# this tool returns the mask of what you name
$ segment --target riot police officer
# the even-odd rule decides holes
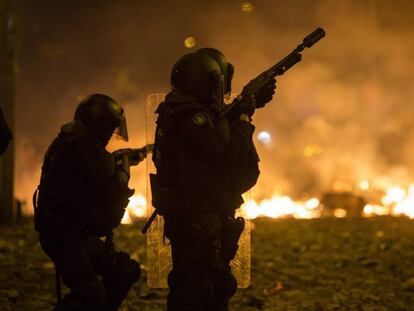
[[[2,109],[0,107],[0,155],[2,155],[6,150],[9,144],[10,140],[12,140],[13,136],[11,131],[4,117]]]
[[[275,89],[274,80],[258,92],[255,97],[241,96],[231,113],[223,114],[224,105],[223,98],[226,93],[230,93],[233,68],[221,52],[215,49],[207,48],[184,56],[174,65],[171,75],[172,90],[157,110],[158,116],[153,158],[158,174],[151,176],[153,203],[159,214],[163,215],[165,223],[164,232],[171,243],[173,268],[168,277],[169,291],[167,306],[170,311],[199,311],[212,310],[217,311],[228,310],[229,299],[234,295],[237,287],[236,278],[231,274],[230,263],[236,253],[238,240],[244,227],[243,218],[235,218],[235,211],[243,202],[241,195],[255,184],[259,175],[258,158],[252,139],[255,126],[250,123],[255,109],[255,98],[262,101],[261,106],[271,100]]]
[[[127,253],[115,251],[112,242],[112,231],[120,222],[133,191],[127,187],[130,176],[130,165],[128,157],[121,153],[110,154],[105,148],[113,133],[127,141],[128,137],[124,109],[113,99],[103,94],[93,94],[84,99],[76,109],[74,121],[62,126],[60,132],[47,150],[44,160],[35,214],[35,228],[39,233],[39,237],[42,248],[55,264],[58,278],[61,274],[64,283],[70,288],[70,293],[61,300],[58,298],[57,310],[117,310],[132,286],[139,279],[140,271],[138,263],[131,259]],[[106,236],[105,242],[99,238]]]

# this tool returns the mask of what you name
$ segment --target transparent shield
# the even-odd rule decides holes
[[[171,250],[169,245],[165,245],[163,239],[163,217],[157,216],[149,229],[147,233],[147,282],[150,287],[155,288],[167,288],[167,275],[172,268],[171,255]],[[246,220],[246,225],[239,242],[239,248],[236,257],[231,263],[232,271],[237,279],[239,288],[245,288],[249,286],[250,282],[250,221]],[[147,144],[153,144],[156,124],[156,116],[155,111],[160,103],[164,100],[166,94],[162,93],[156,93],[148,96],[146,103],[146,136]],[[149,174],[156,172],[155,167],[150,157],[147,157],[146,163],[147,171],[147,217],[149,218],[153,212],[154,208],[151,203],[152,200],[149,179]],[[238,216],[245,216],[240,209]],[[245,200],[249,199],[250,193],[245,195]]]

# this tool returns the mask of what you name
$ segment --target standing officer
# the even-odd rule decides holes
[[[115,251],[112,242],[112,230],[119,225],[133,190],[127,188],[130,175],[130,165],[136,165],[122,152],[109,153],[105,148],[114,132],[126,141],[128,139],[125,116],[122,107],[110,97],[100,94],[93,94],[84,99],[77,107],[73,122],[63,125],[60,132],[47,150],[44,160],[35,213],[35,228],[39,233],[39,237],[42,248],[55,264],[57,275],[58,302],[56,310],[117,310],[132,286],[139,279],[140,271],[138,263],[131,259],[127,253]],[[60,289],[59,274],[71,292],[60,301]],[[99,238],[106,236],[105,242]]]
[[[2,110],[0,106],[0,155],[2,155],[6,150],[9,144],[10,140],[12,140],[13,136],[11,131],[4,117]]]
[[[171,242],[173,267],[168,277],[170,291],[168,297],[168,311],[221,311],[228,310],[229,299],[234,295],[237,287],[236,278],[231,274],[230,263],[236,253],[238,240],[244,228],[244,219],[235,217],[235,211],[243,202],[241,195],[255,184],[259,175],[258,158],[252,139],[255,127],[251,123],[251,117],[254,113],[256,101],[260,100],[262,106],[272,99],[275,87],[274,79],[253,96],[240,96],[236,107],[230,114],[223,114],[224,106],[223,98],[225,93],[230,93],[233,68],[220,51],[208,48],[184,56],[174,65],[171,75],[172,92],[167,95],[165,101],[159,105],[153,160],[157,169],[157,174],[151,176],[153,203],[159,214],[164,216],[165,225],[164,232]]]

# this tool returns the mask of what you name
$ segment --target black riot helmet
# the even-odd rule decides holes
[[[8,124],[7,123],[3,115],[1,108],[0,109],[0,155],[2,155],[6,150],[9,144],[10,140],[12,140],[13,136]]]
[[[230,63],[228,62],[226,58],[222,52],[216,49],[212,48],[202,48],[198,50],[195,52],[208,55],[214,59],[219,65],[224,76],[224,92],[225,96],[230,96],[231,94],[231,84],[234,72],[234,66]]]
[[[190,95],[198,99],[210,109],[214,111],[220,110],[222,108],[224,95],[223,82],[224,77],[221,71],[219,64],[211,57],[205,54],[197,53],[191,53],[185,55],[178,60],[173,67],[171,74],[171,85],[174,92],[178,92]]]
[[[97,138],[106,145],[111,137],[114,133],[126,141],[128,140],[128,135],[126,123],[126,120],[123,109],[116,101],[107,95],[99,94],[92,94],[81,101],[76,110],[74,118],[76,122],[80,123],[84,126]]]

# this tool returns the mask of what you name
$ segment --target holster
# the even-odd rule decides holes
[[[167,207],[173,205],[177,205],[181,201],[177,190],[173,188],[163,185],[161,176],[157,174],[150,174],[150,180],[152,199],[152,205],[156,208],[157,214],[162,216],[165,215]]]

